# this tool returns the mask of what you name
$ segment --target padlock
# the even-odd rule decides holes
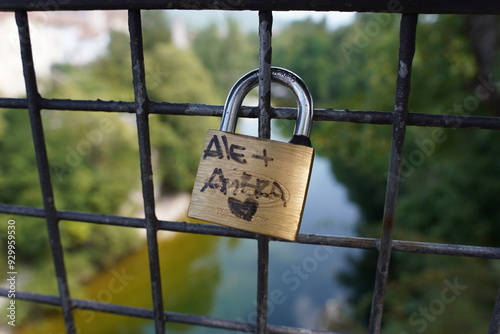
[[[258,85],[259,75],[258,70],[251,71],[241,78],[232,88],[226,101],[219,131],[209,130],[206,137],[188,212],[188,217],[232,227],[287,240],[295,241],[299,230],[312,167],[314,152],[309,139],[313,115],[313,107],[312,98],[306,85],[296,74],[286,69],[271,67],[272,81],[284,85],[293,91],[298,101],[297,120],[292,140],[288,143],[248,136],[234,133],[239,109],[247,93]]]

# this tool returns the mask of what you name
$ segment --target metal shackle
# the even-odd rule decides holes
[[[290,89],[296,97],[298,102],[298,109],[297,118],[294,131],[294,136],[304,136],[308,138],[310,135],[313,118],[313,104],[312,97],[306,85],[302,79],[294,73],[285,69],[277,67],[271,67],[271,78],[272,82],[278,83]],[[234,84],[226,100],[223,113],[220,127],[220,131],[231,132],[235,132],[235,129],[239,110],[246,95],[259,84],[259,71],[256,69],[246,74]]]

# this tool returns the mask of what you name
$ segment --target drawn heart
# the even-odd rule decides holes
[[[256,200],[248,198],[243,202],[233,197],[228,197],[228,205],[231,212],[237,217],[243,219],[247,221],[251,221],[257,210],[259,204]]]

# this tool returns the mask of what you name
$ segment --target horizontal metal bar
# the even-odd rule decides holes
[[[7,214],[26,216],[33,217],[45,218],[45,213],[44,209],[35,207],[23,206],[17,205],[13,205],[0,203],[0,213]]]
[[[57,213],[58,220],[74,221],[119,226],[141,228],[145,228],[145,220],[140,218],[135,218],[118,216],[94,213],[58,210]],[[0,204],[0,213],[28,216],[32,217],[45,218],[45,209],[32,207],[6,204]]]
[[[403,252],[427,254],[442,255],[475,257],[495,259],[500,259],[500,248],[477,246],[453,244],[422,242],[395,240],[393,242],[393,250]]]
[[[492,247],[476,246],[452,244],[448,244],[424,242],[407,241],[403,240],[393,240],[392,245],[392,250],[402,252],[440,255],[459,256],[475,257],[495,259],[500,259],[500,248]],[[365,249],[378,250],[379,246],[379,238],[347,237],[325,235],[309,234],[299,234],[297,242],[307,244],[316,244],[340,247]]]
[[[291,0],[242,0],[238,1],[230,0],[146,0],[139,1],[125,0],[46,0],[42,1],[22,0],[3,0],[0,4],[0,10],[26,10],[30,11],[83,10],[132,9],[187,9],[192,10],[207,9],[230,10],[261,10],[284,11],[296,10],[319,11],[393,12],[414,13],[447,13],[470,14],[500,14],[500,3],[496,1],[474,1],[470,0],[450,1],[421,0],[417,1],[409,0],[390,1],[384,0],[357,0],[341,1],[321,0],[313,1]]]
[[[500,259],[500,248],[479,246],[422,242],[398,240],[393,240],[393,251],[415,253],[475,257],[495,259]],[[251,239],[257,239],[258,235],[253,233],[218,225],[171,221],[159,221],[158,230],[177,232]],[[378,249],[379,238],[352,237],[312,234],[299,234],[297,243],[374,250]],[[69,211],[57,211],[60,222],[70,221],[139,228],[145,228],[145,219],[92,213]],[[20,215],[45,218],[44,209],[38,208],[4,204],[0,204],[0,213]],[[274,241],[289,242],[279,239],[270,239]]]
[[[208,316],[186,314],[166,311],[164,313],[166,322],[172,322],[193,325],[231,330],[243,332],[254,332],[256,327],[255,323],[251,323],[227,320]],[[148,319],[154,319],[154,313],[152,309],[133,307],[80,299],[70,299],[73,308],[82,309],[106,313],[129,316]],[[29,292],[16,291],[16,299],[61,307],[61,301],[59,297],[55,296]],[[269,325],[269,333],[287,333],[294,334],[302,333],[319,334],[326,333],[335,334],[334,332],[310,330],[306,329],[283,326]],[[7,297],[10,290],[4,288],[0,288],[0,296]]]
[[[466,128],[489,129],[497,130],[500,129],[500,117],[479,116],[461,115],[437,114],[409,113],[407,120],[407,125],[411,126],[428,127],[458,128]]]
[[[454,128],[471,128],[500,130],[500,117],[437,114],[409,113],[407,125],[412,126]],[[112,101],[42,99],[41,104],[42,109],[77,111],[115,112],[136,113],[136,102]],[[393,112],[373,111],[326,109],[314,109],[314,121],[330,121],[385,125],[393,124]],[[212,116],[221,117],[223,110],[223,105],[214,105],[181,103],[151,102],[151,114],[199,116]],[[23,109],[27,108],[27,99],[0,98],[0,108]],[[272,108],[272,118],[294,120],[298,111],[294,108]],[[258,118],[259,112],[258,107],[242,107],[238,117],[249,118]]]

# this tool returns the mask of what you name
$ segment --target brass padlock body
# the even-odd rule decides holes
[[[288,240],[296,241],[300,225],[312,166],[313,154],[309,138],[313,116],[313,103],[311,95],[303,80],[292,72],[283,68],[271,67],[271,80],[287,87],[295,94],[298,104],[297,120],[292,140],[287,143],[234,134],[239,109],[246,94],[259,83],[259,71],[255,70],[245,74],[232,88],[226,101],[219,131],[213,130],[208,131],[194,186],[188,213],[188,217],[207,221]]]
[[[206,137],[188,213],[189,217],[292,241],[296,240],[301,221],[313,160],[313,148],[309,147],[209,129]]]

